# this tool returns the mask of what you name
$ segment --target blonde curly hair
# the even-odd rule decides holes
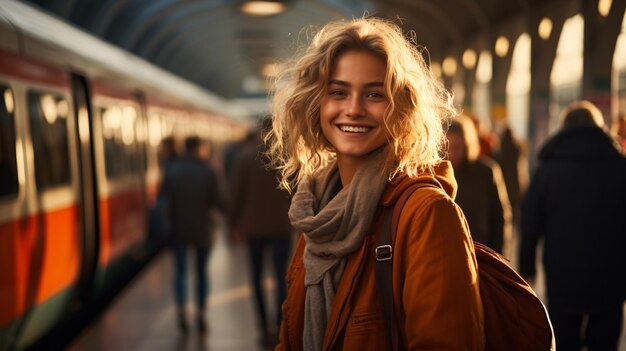
[[[340,54],[348,50],[359,50],[371,53],[387,62],[384,87],[390,100],[384,116],[384,123],[388,133],[390,150],[387,161],[390,166],[390,179],[402,173],[412,177],[425,170],[432,170],[433,166],[440,162],[445,143],[444,121],[457,114],[452,104],[451,95],[436,78],[425,62],[413,38],[405,37],[398,26],[385,20],[374,18],[361,18],[348,21],[331,22],[319,30],[305,50],[290,61],[283,63],[282,70],[273,82],[272,131],[267,135],[268,153],[274,167],[280,171],[280,185],[290,191],[304,178],[312,175],[336,157],[335,152],[324,136],[320,124],[320,103],[326,91],[334,64]]]

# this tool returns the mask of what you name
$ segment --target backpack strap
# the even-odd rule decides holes
[[[375,249],[375,256],[377,263],[375,266],[376,280],[378,287],[379,293],[382,303],[388,338],[390,345],[390,350],[394,351],[398,351],[400,338],[394,311],[393,294],[393,245],[397,231],[397,226],[401,212],[406,202],[413,192],[419,188],[431,186],[435,186],[427,183],[417,183],[412,185],[404,191],[394,205],[384,207],[382,212],[383,220],[383,224],[380,232],[378,245]]]
[[[390,350],[394,351],[398,350],[399,331],[396,325],[396,321],[394,317],[393,290],[392,272],[393,270],[392,260],[393,254],[393,242],[391,230],[392,224],[392,217],[393,207],[385,207],[383,210],[383,225],[380,231],[379,244],[375,249],[375,257],[377,262],[375,266],[376,280],[378,287],[380,297],[382,301],[384,315],[387,334],[390,345]]]

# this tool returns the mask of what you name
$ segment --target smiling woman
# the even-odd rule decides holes
[[[284,65],[275,85],[273,107],[273,130],[268,139],[273,163],[282,173],[282,186],[290,190],[297,186],[289,212],[292,225],[302,233],[287,276],[288,295],[284,303],[279,350],[375,349],[380,350],[423,349],[483,350],[484,340],[482,305],[478,288],[476,260],[463,214],[453,201],[456,187],[449,162],[441,160],[445,120],[455,114],[448,93],[438,82],[411,41],[406,39],[396,25],[375,18],[329,23],[319,31],[301,56]],[[380,255],[381,246],[376,247],[386,212],[411,187],[421,188],[403,197],[408,199],[395,226],[395,245],[385,258]],[[374,271],[379,266],[377,260],[393,260],[394,277],[391,287],[396,315],[385,320]]]
[[[338,57],[334,69],[331,74],[327,92],[321,100],[320,122],[323,135],[336,152],[342,183],[347,185],[362,162],[368,154],[386,144],[388,135],[384,122],[384,115],[389,103],[384,88],[384,81],[386,66],[385,62],[381,58],[364,51],[347,51]]]

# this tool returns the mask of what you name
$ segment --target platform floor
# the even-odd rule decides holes
[[[173,267],[171,253],[166,249],[156,257],[144,270],[116,299],[97,321],[76,338],[68,348],[69,351],[192,351],[214,350],[221,351],[249,351],[264,350],[259,343],[260,335],[256,327],[256,320],[245,249],[242,245],[227,245],[223,233],[216,242],[209,263],[210,285],[209,308],[207,312],[209,331],[204,334],[199,333],[192,322],[188,334],[182,334],[177,328],[176,315],[171,284]],[[626,351],[626,322],[623,329],[619,351]],[[539,275],[536,290],[539,295],[543,296],[543,277]],[[273,290],[273,280],[268,276],[265,280],[267,291]],[[191,301],[188,306],[189,317],[193,317],[193,306]],[[193,293],[193,284],[189,284],[189,293]],[[271,305],[268,312],[275,311]]]
[[[228,246],[221,235],[215,245],[209,261],[210,293],[207,312],[208,332],[203,334],[198,332],[195,325],[193,300],[194,284],[192,271],[187,274],[191,280],[188,285],[189,301],[187,309],[190,328],[186,335],[180,332],[177,325],[177,317],[172,288],[173,272],[172,256],[170,250],[163,250],[125,290],[116,299],[97,321],[74,340],[67,349],[71,351],[167,351],[205,350],[246,351],[264,350],[259,343],[260,335],[256,326],[256,317],[253,304],[252,288],[249,282],[248,264],[245,249],[242,245]],[[265,288],[273,292],[273,281],[268,277],[265,281]],[[270,307],[268,313],[274,311],[273,305],[269,301]],[[194,268],[190,261],[189,268]]]

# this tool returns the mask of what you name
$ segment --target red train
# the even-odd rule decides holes
[[[148,211],[154,201],[160,175],[158,149],[161,139],[170,135],[180,138],[193,133],[220,145],[241,137],[247,128],[240,111],[197,87],[20,2],[4,1],[0,3],[0,164],[0,350],[23,349],[30,346],[62,321],[91,306],[117,280],[123,275],[131,263],[144,260],[151,247],[147,225]]]

